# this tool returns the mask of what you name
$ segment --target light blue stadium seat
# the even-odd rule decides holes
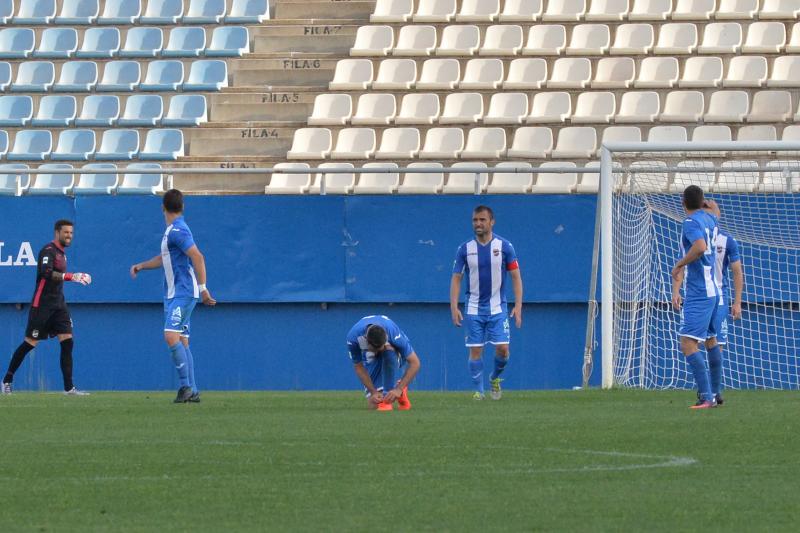
[[[128,97],[125,105],[125,109],[117,124],[121,126],[136,126],[140,127],[153,126],[157,126],[160,122],[163,116],[164,106],[161,96],[157,95],[145,95],[139,94]]]
[[[114,27],[93,27],[85,30],[82,45],[75,53],[75,57],[82,58],[110,58],[116,56],[119,50],[121,39],[119,29]]]
[[[51,173],[36,174],[28,190],[28,194],[33,195],[67,195],[71,194],[75,181],[73,172],[67,172],[73,170],[73,165],[64,163],[52,163],[41,165],[37,168],[42,169],[50,170]]]
[[[98,80],[98,69],[97,64],[93,61],[71,61],[62,64],[61,72],[58,81],[53,85],[53,90],[57,92],[89,92],[96,84]]]
[[[174,95],[170,100],[168,113],[164,117],[160,123],[164,126],[197,126],[203,123],[207,122],[207,102],[204,95]]]
[[[72,191],[76,195],[112,195],[118,186],[119,174],[115,173],[101,174],[79,174],[77,183]],[[82,169],[103,170],[116,170],[116,165],[111,163],[91,163],[83,166]]]
[[[13,16],[15,8],[14,0],[0,0],[0,24],[4,25],[10,22]]]
[[[156,194],[164,192],[164,178],[162,174],[146,173],[147,170],[159,170],[162,168],[160,164],[154,163],[134,163],[127,166],[126,170],[129,171],[124,174],[117,190],[117,194]]]
[[[135,57],[139,58],[150,57],[155,57],[159,55],[163,46],[163,32],[161,28],[151,27],[135,27],[128,30],[124,46],[118,52],[119,57]]]
[[[11,67],[10,63],[6,62],[0,62],[0,91],[4,91],[8,89],[11,83]]]
[[[250,51],[249,42],[249,33],[246,27],[238,26],[221,26],[214,29],[210,44],[206,50],[205,55],[211,57],[232,57],[241,56]]]
[[[48,61],[30,61],[19,64],[15,81],[11,85],[10,90],[13,92],[47,92],[52,86],[55,80],[55,68],[53,63]]]
[[[30,174],[19,172],[29,169],[28,165],[16,163],[14,164],[4,164],[0,165],[0,195],[11,196],[18,196],[24,193],[29,188],[30,182]]]
[[[9,141],[8,132],[4,130],[0,130],[0,157],[5,156],[8,150],[9,146]]]
[[[112,129],[104,131],[100,147],[95,154],[95,160],[129,160],[134,158],[139,152],[139,135],[138,131],[129,129]]]
[[[88,95],[83,101],[81,111],[75,122],[75,126],[111,126],[115,125],[119,117],[120,111],[120,104],[119,97],[115,95]]]
[[[190,69],[189,75],[183,86],[183,91],[218,91],[228,86],[227,65],[225,61],[221,60],[199,60],[193,62]]]
[[[183,63],[178,60],[158,60],[150,63],[145,78],[139,86],[139,89],[143,91],[173,91],[178,89],[183,82],[184,76],[184,70]]]
[[[65,127],[70,126],[74,122],[77,112],[76,98],[71,95],[47,95],[40,99],[37,111],[31,122],[32,126]]]
[[[96,141],[94,130],[84,129],[71,129],[61,131],[56,148],[51,154],[51,160],[87,161],[95,153]]]
[[[139,61],[113,61],[106,63],[101,80],[96,87],[96,91],[133,91],[138,87],[141,79],[141,69]]]
[[[27,95],[6,95],[0,97],[0,126],[9,127],[23,127],[29,124],[33,115],[33,101],[31,97]],[[6,134],[6,144],[8,139]]]
[[[18,11],[16,16],[12,19],[12,23],[17,24],[43,25],[48,24],[53,20],[56,14],[56,0],[20,0]]]
[[[161,52],[162,56],[167,57],[196,57],[201,55],[205,49],[206,39],[206,33],[204,28],[199,26],[186,26],[173,28],[170,32],[169,39],[167,46]]]
[[[18,160],[43,160],[47,158],[52,150],[52,133],[48,130],[21,130],[16,133],[13,146],[6,156],[9,161]]]
[[[226,9],[225,0],[190,0],[189,6],[182,19],[183,24],[213,24],[220,23],[225,15]]]
[[[35,46],[35,34],[33,30],[29,28],[5,28],[0,31],[0,58],[28,58],[32,53]]]
[[[65,59],[71,57],[77,49],[78,45],[78,37],[77,30],[73,28],[57,28],[47,28],[42,32],[40,40],[39,47],[33,51],[32,56],[38,58],[58,58]]]
[[[62,0],[62,6],[60,11],[54,22],[57,24],[76,25],[84,25],[93,23],[97,19],[99,12],[99,0]]]
[[[139,24],[177,24],[184,12],[183,0],[148,0],[146,9],[139,20]]]
[[[225,18],[226,23],[248,24],[249,23],[256,24],[260,23],[269,18],[269,4],[268,0],[233,0],[230,11]]]
[[[120,25],[133,24],[137,22],[141,14],[141,0],[106,0],[101,14],[97,20],[98,24]]]
[[[148,131],[145,140],[144,146],[139,153],[139,160],[174,160],[184,155],[184,140],[182,131],[178,129],[154,129]]]

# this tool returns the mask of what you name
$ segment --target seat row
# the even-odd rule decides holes
[[[395,41],[395,30],[389,25],[368,25],[359,27],[354,45],[350,51],[350,56],[462,56],[483,55],[489,56],[540,55],[618,55],[651,54],[662,55],[760,53],[797,52],[800,48],[800,23],[795,24],[788,45],[786,28],[782,22],[760,21],[743,25],[737,22],[714,22],[705,26],[701,41],[697,25],[690,23],[666,23],[658,27],[658,38],[653,25],[644,23],[619,25],[614,32],[607,24],[582,24],[574,26],[568,41],[566,27],[562,25],[532,25],[526,32],[522,26],[510,24],[491,25],[482,33],[477,25],[449,25],[443,28],[439,39],[436,27],[428,25],[411,25],[400,27]],[[747,29],[746,39],[743,27]]]
[[[148,0],[144,9],[142,0],[72,0],[18,0],[18,7],[15,7],[15,0],[0,0],[0,24],[15,24],[36,25],[59,24],[73,25],[92,24],[120,25],[133,24],[179,24],[260,23],[269,17],[269,9],[268,0],[232,0],[230,12],[226,12],[226,0],[190,0],[184,12],[184,0]],[[61,10],[56,9],[60,3]]]
[[[0,129],[0,155],[10,161],[17,160],[27,161],[58,160],[68,160],[77,161],[93,159],[98,160],[174,160],[184,155],[184,140],[182,131],[177,129],[148,129],[144,144],[140,150],[138,130],[114,129],[105,130],[99,148],[96,145],[96,136],[94,130],[82,129],[69,129],[61,132],[58,136],[58,142],[54,150],[53,133],[49,130],[19,130],[14,137],[13,145],[9,151],[9,136],[7,131]]]
[[[405,22],[410,20],[432,22],[467,21],[531,21],[542,20],[563,21],[664,20],[670,18],[674,20],[739,19],[758,17],[762,19],[796,19],[800,14],[800,6],[793,0],[764,0],[760,10],[758,0],[720,0],[717,7],[717,0],[677,0],[673,9],[673,0],[504,0],[501,7],[501,0],[461,0],[459,9],[457,0],[425,0],[417,2],[418,7],[414,11],[414,0],[378,0],[374,11],[370,18],[371,22]]]
[[[13,81],[11,67],[8,63],[0,62],[0,91],[23,92],[69,92],[110,91],[119,92],[142,91],[218,91],[228,86],[227,65],[224,60],[197,60],[192,62],[187,77],[181,60],[158,60],[148,63],[146,76],[142,80],[142,66],[137,60],[120,60],[103,63],[103,71],[100,77],[98,63],[91,61],[71,61],[63,63],[57,81],[55,64],[47,61],[31,61],[20,63]]]
[[[128,171],[121,175],[117,173],[89,174],[79,174],[76,181],[76,175],[70,172],[74,167],[70,164],[60,163],[39,165],[38,169],[53,171],[34,175],[24,172],[30,169],[27,164],[0,164],[0,195],[12,195],[19,196],[23,194],[38,195],[94,195],[117,194],[158,194],[170,187],[171,176],[164,178],[162,174],[145,172],[163,169],[159,163],[133,163],[118,169]],[[92,163],[83,165],[82,169],[107,170],[116,170],[117,166],[112,163]]]
[[[38,47],[35,42],[35,31],[29,28],[7,28],[0,30],[0,58],[47,58],[66,59],[74,57],[81,58],[102,58],[125,57],[137,58],[156,57],[237,57],[249,52],[249,33],[245,26],[219,26],[213,30],[210,43],[206,47],[206,30],[200,26],[177,27],[170,31],[168,41],[164,46],[164,31],[159,27],[134,27],[127,31],[125,43],[121,47],[121,35],[118,28],[90,28],[86,30],[80,48],[78,32],[75,28],[49,27],[42,31]]]
[[[0,127],[24,127],[28,126],[59,127],[84,126],[100,127],[121,126],[145,127],[152,126],[175,126],[179,127],[196,126],[207,121],[207,104],[205,95],[175,95],[169,98],[169,108],[165,111],[165,98],[159,95],[139,94],[127,97],[123,111],[118,95],[89,95],[83,99],[81,111],[77,112],[78,104],[77,99],[70,95],[48,95],[41,98],[35,111],[33,97],[26,95],[8,95],[0,96]]]

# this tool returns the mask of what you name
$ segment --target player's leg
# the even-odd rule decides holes
[[[180,339],[180,335],[183,331],[184,319],[184,309],[187,303],[185,299],[174,299],[165,301],[165,314],[164,337],[168,347],[178,375],[180,384],[174,403],[183,403],[188,401],[192,394],[192,390],[189,384],[189,376],[186,352],[183,344]]]
[[[25,337],[23,341],[16,349],[13,353],[1,386],[0,391],[4,394],[11,394],[14,375],[24,360],[27,354],[35,348],[41,338],[47,338],[46,324],[49,317],[49,311],[31,307],[29,314],[25,332]]]
[[[502,397],[501,376],[510,358],[510,329],[507,313],[502,313],[493,316],[488,328],[488,342],[495,346],[494,367],[490,375],[491,393],[492,399],[498,400]]]
[[[710,338],[706,340],[705,344],[707,352],[711,387],[711,391],[720,406],[723,402],[721,394],[722,386],[722,353],[723,347],[727,342],[727,302],[723,301],[722,305],[716,307],[712,321],[712,327],[709,332]]]
[[[697,299],[687,299],[684,303],[682,320],[679,331],[681,342],[681,350],[684,355],[694,377],[701,399],[695,407],[703,408],[713,406],[714,397],[711,390],[709,373],[700,349],[700,343],[706,340],[717,301],[717,298],[699,298]]]
[[[383,358],[374,356],[367,359],[363,364],[369,375],[371,380],[377,391],[381,392],[382,394],[386,392],[386,389],[384,385],[383,372],[384,371]],[[381,402],[378,405],[369,400],[371,395],[365,387],[364,392],[368,402],[368,407],[371,409],[376,409],[381,411],[392,410],[392,405]]]
[[[386,350],[381,353],[379,358],[382,369],[381,373],[382,387],[384,394],[393,389],[396,385],[396,378],[399,368],[399,358],[397,352],[393,350]],[[391,407],[393,404],[387,404]]]
[[[190,348],[190,344],[189,340],[190,336],[190,321],[191,315],[198,300],[194,300],[185,311],[186,317],[182,332],[180,335],[180,340],[183,345],[186,356],[189,381],[189,385],[192,390],[192,395],[189,400],[190,402],[197,403],[200,401],[199,389],[196,384],[194,368],[194,362],[193,355]]]
[[[484,398],[484,383],[483,376],[484,366],[482,358],[483,350],[486,340],[486,318],[479,315],[464,315],[464,324],[467,334],[465,341],[466,346],[469,351],[469,356],[468,367],[474,390],[473,395],[473,399],[480,400]]]
[[[73,350],[74,346],[73,331],[73,324],[68,309],[64,308],[59,308],[54,311],[50,317],[47,327],[50,336],[57,336],[60,346],[60,365],[63,381],[64,393],[68,395],[82,396],[89,394],[79,390],[74,386],[73,377]]]

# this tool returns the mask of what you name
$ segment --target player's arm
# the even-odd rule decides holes
[[[514,268],[510,273],[515,300],[514,306],[511,312],[511,318],[515,318],[515,323],[517,328],[521,328],[522,322],[523,288],[521,274],[519,268]]]
[[[744,282],[743,269],[741,261],[731,262],[730,267],[733,275],[734,299],[732,306],[731,311],[734,321],[741,317],[742,307],[742,295]]]
[[[380,403],[384,398],[382,393],[377,390],[362,362],[359,361],[354,364],[354,370],[362,385],[367,389],[369,396],[369,401],[376,404]]]
[[[41,278],[56,281],[69,281],[79,283],[85,286],[90,284],[92,280],[91,275],[84,273],[62,273],[54,270],[55,258],[55,252],[48,248],[42,252],[39,259],[38,266],[38,271]]]
[[[462,273],[453,273],[451,278],[450,295],[450,303],[451,317],[453,324],[460,327],[463,319],[462,314],[458,307],[461,282],[463,275]]]
[[[388,392],[388,393],[383,399],[388,403],[395,401],[401,397],[404,388],[407,387],[417,374],[421,366],[419,358],[416,353],[412,351],[406,358],[406,370],[403,376],[399,381],[395,388]]]
[[[211,295],[206,286],[206,269],[204,257],[196,245],[192,245],[189,249],[185,251],[185,252],[192,262],[193,267],[196,275],[201,296],[202,302],[206,305],[212,306],[216,304],[216,300]]]
[[[682,301],[680,290],[684,279],[685,271],[682,267],[676,276],[673,276],[672,287],[672,304],[675,310],[679,311],[681,309]]]
[[[162,267],[163,263],[161,255],[157,255],[149,260],[131,266],[130,271],[130,275],[134,280],[137,276],[138,272],[145,270],[157,269]]]
[[[673,280],[677,277],[684,267],[700,258],[706,251],[707,247],[705,239],[700,238],[693,241],[692,245],[683,258],[677,262],[672,270],[672,274]]]

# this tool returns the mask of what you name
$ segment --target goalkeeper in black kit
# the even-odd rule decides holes
[[[67,259],[64,250],[72,244],[75,224],[68,220],[58,220],[55,224],[55,239],[43,247],[38,256],[36,286],[32,301],[24,340],[14,353],[0,389],[3,394],[11,394],[14,375],[28,353],[33,350],[40,340],[57,337],[60,343],[60,362],[64,386],[64,394],[80,396],[89,394],[77,389],[74,385],[72,377],[73,361],[72,355],[73,347],[72,321],[63,294],[63,281],[75,282],[85,286],[91,283],[91,275],[84,273],[67,273]]]

